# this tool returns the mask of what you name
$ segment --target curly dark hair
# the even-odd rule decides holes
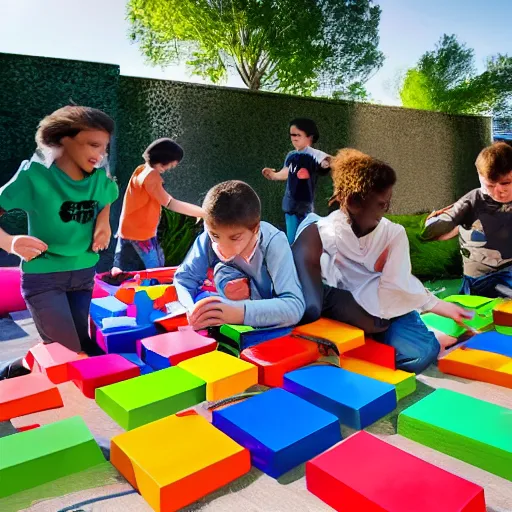
[[[328,204],[339,203],[340,207],[346,207],[349,197],[355,197],[364,200],[371,191],[381,192],[388,188],[396,183],[396,173],[390,166],[385,163],[355,149],[350,148],[346,148],[338,151],[331,163],[331,169],[333,184],[333,194]]]
[[[203,202],[203,208],[205,212],[205,220],[214,226],[242,226],[252,230],[257,226],[261,219],[261,204],[258,196],[254,189],[244,182],[236,180],[231,180],[218,184],[209,190]]]

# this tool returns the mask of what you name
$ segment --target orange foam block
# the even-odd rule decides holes
[[[45,375],[38,373],[33,373],[26,375],[0,381],[0,421],[4,421],[21,416],[45,410],[58,408],[63,406],[62,398],[58,389]]]
[[[394,347],[377,342],[369,338],[366,337],[364,345],[344,353],[345,356],[365,361],[391,369],[396,370],[395,356],[396,356]]]
[[[473,349],[458,348],[442,358],[438,360],[438,369],[444,373],[466,378],[494,384],[510,388],[512,388],[512,358],[499,354]]]
[[[296,334],[326,339],[334,343],[337,347],[340,354],[364,345],[365,340],[364,333],[361,329],[333,320],[325,318],[321,318],[313,323],[297,326],[292,333]]]
[[[506,301],[501,303],[494,307],[493,312],[493,320],[496,325],[501,326],[508,327],[512,327],[512,301]]]
[[[352,512],[485,512],[486,508],[483,488],[401,450],[364,431],[360,431],[343,441],[338,445],[306,463],[306,483],[308,490],[337,511]],[[443,493],[442,489],[450,490]]]
[[[25,359],[32,371],[43,373],[55,384],[59,384],[70,380],[68,368],[68,363],[82,359],[87,358],[87,354],[78,354],[70,350],[59,343],[46,344],[40,343],[30,349]]]
[[[196,414],[175,415],[167,417],[114,437],[111,442],[111,456],[110,461],[155,511],[176,511],[192,503],[247,473],[251,466],[249,451],[238,444],[212,425],[204,418]]]
[[[258,383],[258,369],[255,365],[219,351],[214,351],[180,362],[177,366],[196,376],[206,382],[206,400],[213,401],[223,399],[243,392],[248,388]]]
[[[292,336],[285,336],[263,342],[243,350],[240,355],[241,359],[249,362],[257,366],[259,375],[258,380],[260,384],[271,387],[282,387],[284,374],[316,361],[320,356],[320,352],[317,344],[313,342]]]

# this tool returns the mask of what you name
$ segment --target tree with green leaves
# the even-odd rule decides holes
[[[403,106],[413,108],[424,109],[456,114],[491,114],[499,116],[510,112],[512,93],[512,57],[498,54],[487,59],[485,71],[478,75],[475,67],[473,50],[460,43],[454,35],[449,36],[444,34],[434,51],[426,52],[420,59],[416,67],[408,70],[402,80],[399,93]]]
[[[217,84],[223,82],[231,69],[235,70],[249,89],[275,91],[305,95],[320,94],[337,97],[365,97],[364,83],[383,65],[383,54],[378,50],[380,9],[372,0],[128,0],[128,19],[131,25],[131,36],[151,64],[164,66],[179,62],[184,58],[192,73]]]

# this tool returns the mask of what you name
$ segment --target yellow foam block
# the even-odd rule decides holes
[[[148,503],[156,511],[175,511],[184,507],[227,484],[248,472],[251,466],[249,451],[238,444],[211,424],[203,417],[196,414],[170,416],[114,437],[111,442],[111,462]]]
[[[347,370],[384,382],[391,384],[395,386],[398,400],[414,392],[416,388],[416,381],[415,374],[399,370],[395,370],[357,359],[341,356],[340,359],[340,367]]]
[[[219,351],[214,351],[180,362],[178,366],[198,377],[206,382],[206,399],[210,401],[223,399],[245,391],[248,388],[258,383],[258,369],[255,365]]]
[[[512,300],[508,300],[501,303],[494,307],[493,311],[493,315],[494,323],[501,326],[512,327]]]
[[[364,331],[358,328],[333,320],[325,318],[322,318],[312,323],[299,326],[294,329],[293,333],[309,336],[323,338],[333,342],[337,347],[340,353],[346,352],[361,346],[365,343]]]
[[[134,287],[135,292],[144,291],[146,292],[151,300],[156,300],[164,294],[168,287],[173,285],[166,284],[168,285],[143,286],[138,286]]]
[[[466,349],[460,348],[453,351],[438,361],[438,368],[442,372],[457,376],[512,388],[512,358],[499,354],[473,349]]]

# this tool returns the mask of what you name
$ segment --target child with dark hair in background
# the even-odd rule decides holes
[[[290,248],[284,233],[268,223],[261,221],[261,206],[259,197],[249,185],[243,182],[232,180],[217,185],[209,191],[203,203],[205,230],[198,238],[175,274],[174,281],[179,300],[189,311],[189,322],[196,330],[224,324],[243,324],[254,327],[285,327],[297,324],[304,313],[304,300]],[[196,301],[208,273],[208,269],[214,269],[214,281],[219,295]]]
[[[162,207],[188,216],[203,217],[203,210],[198,206],[180,201],[171,196],[165,189],[162,174],[178,165],[183,157],[183,149],[173,140],[166,138],[162,138],[151,143],[143,154],[145,163],[139,166],[134,172],[129,182],[124,198],[118,231],[118,240],[114,260],[114,267],[111,272],[114,277],[122,272],[142,270],[161,267],[165,266],[164,255],[157,239],[157,231]]]
[[[283,168],[278,172],[271,168],[264,168],[261,173],[269,180],[287,181],[285,194],[282,203],[282,207],[285,214],[287,235],[289,243],[293,243],[298,226],[307,215],[314,210],[315,189],[319,175],[326,175],[329,171],[331,156],[311,146],[319,140],[319,131],[314,121],[306,118],[297,118],[290,121],[289,128],[291,142],[295,149],[286,156]]]
[[[94,282],[95,266],[99,259],[98,252],[108,247],[112,235],[109,221],[110,205],[118,197],[118,187],[103,167],[115,122],[101,110],[81,106],[66,106],[45,117],[40,123],[36,134],[37,150],[30,162],[24,162],[15,176],[0,189],[0,213],[19,208],[28,214],[29,236],[12,236],[0,229],[0,247],[6,251],[18,255],[22,261],[21,287],[23,296],[39,333],[44,343],[58,342],[76,352],[84,351],[93,355],[99,349],[90,340],[88,332],[88,317]],[[0,378],[15,376],[17,371],[22,371],[21,359],[0,368]]]

